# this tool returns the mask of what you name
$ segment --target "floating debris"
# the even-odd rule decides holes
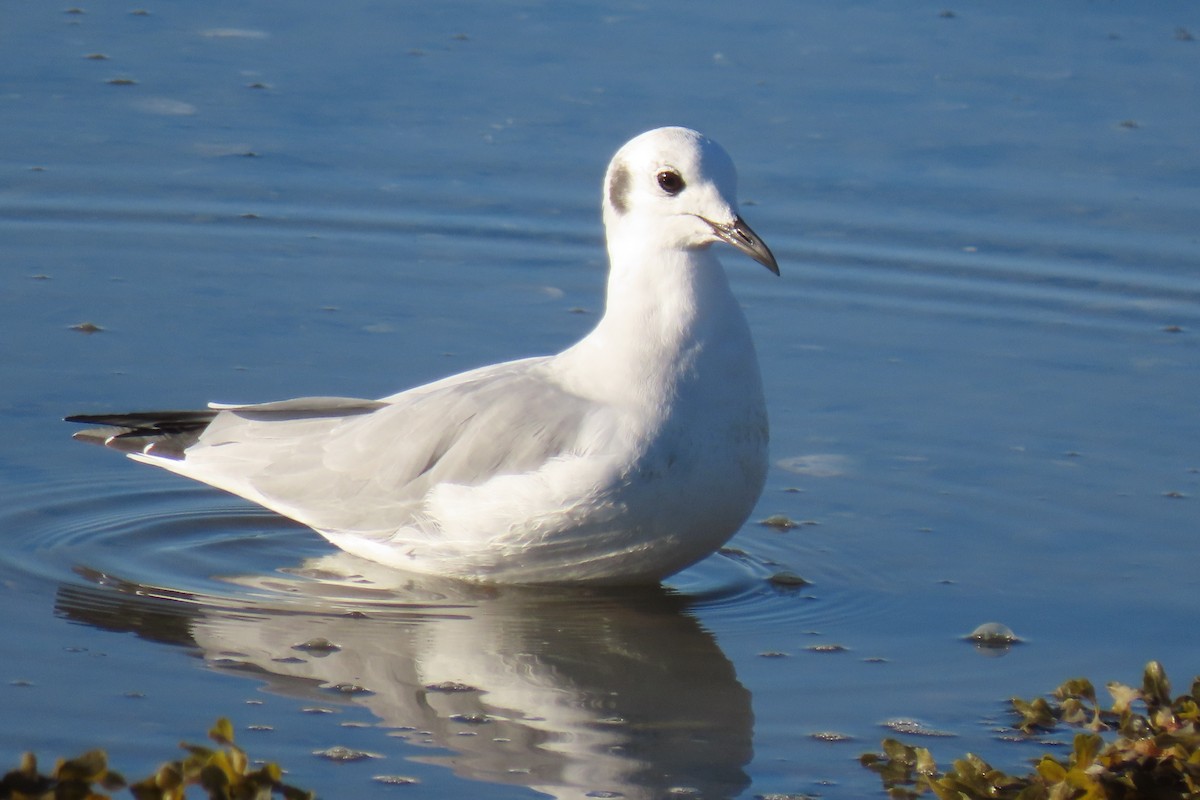
[[[492,719],[488,715],[480,713],[472,713],[468,714],[454,714],[449,717],[450,721],[471,725],[482,725],[491,723]]]
[[[758,653],[758,657],[772,659],[781,659],[790,657],[789,653],[781,651],[765,651]]]
[[[341,763],[347,763],[382,758],[382,755],[362,750],[357,750],[342,746],[335,746],[322,750],[313,751],[313,755],[324,759]]]
[[[386,735],[391,737],[406,738],[408,734],[418,732],[416,728],[412,726],[398,726],[393,730],[389,731]]]
[[[788,571],[780,571],[767,578],[767,582],[775,586],[790,588],[797,588],[810,585],[811,582],[796,573]]]
[[[816,520],[802,520],[796,521],[784,515],[772,515],[760,521],[759,524],[765,527],[769,527],[781,531],[786,531],[802,527],[819,525]]]
[[[321,688],[326,690],[345,695],[368,695],[374,693],[365,687],[357,684],[345,682],[346,683],[322,684]]]
[[[115,77],[107,80],[106,83],[116,86],[128,86],[137,85],[137,81],[134,79],[126,77]]]
[[[291,649],[308,652],[319,653],[330,653],[340,651],[341,647],[331,642],[327,639],[323,637],[315,637],[307,641],[294,645]]]
[[[86,321],[69,326],[70,329],[87,334],[92,334],[104,331],[104,328],[94,323]]]
[[[276,657],[271,659],[271,662],[285,664],[297,664],[306,663],[305,659],[294,656],[288,656],[286,657]]]
[[[928,727],[918,720],[910,718],[894,718],[882,722],[882,726],[897,733],[909,735],[938,738],[954,738],[957,734]]]
[[[479,690],[475,687],[463,683],[454,681],[445,681],[443,682],[429,684],[424,687],[427,691],[446,693],[475,692]]]
[[[388,785],[412,785],[419,784],[420,780],[416,777],[401,775],[377,775],[372,778],[375,782]]]
[[[849,742],[854,740],[852,736],[834,731],[821,731],[810,734],[810,738],[819,741],[833,743]]]
[[[805,649],[810,652],[823,653],[838,653],[845,652],[849,649],[840,644],[834,643],[820,644],[807,646]]]

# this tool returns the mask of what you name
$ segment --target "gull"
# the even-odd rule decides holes
[[[398,569],[487,583],[564,584],[633,584],[658,582],[712,554],[742,526],[761,494],[767,470],[768,424],[758,362],[748,323],[711,245],[725,242],[779,275],[776,258],[738,213],[734,162],[720,145],[693,129],[670,127],[643,132],[620,148],[606,170],[601,199],[610,265],[604,313],[591,333],[560,353],[482,367],[376,400],[321,396],[247,405],[211,404],[204,410],[70,416],[67,421],[99,425],[74,436],[127,453],[130,457],[230,492],[307,525],[345,551]]]

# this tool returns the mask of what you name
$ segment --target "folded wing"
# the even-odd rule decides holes
[[[160,466],[250,499],[318,529],[379,534],[408,526],[427,527],[438,523],[424,517],[430,492],[440,485],[478,486],[499,477],[537,471],[553,461],[596,451],[604,446],[604,409],[562,389],[541,367],[543,359],[531,359],[479,370],[377,401],[346,398],[308,398],[248,406],[217,406],[208,411],[75,417],[73,421],[116,426],[103,443],[130,453],[133,458]],[[105,433],[85,430],[80,436],[95,441]]]

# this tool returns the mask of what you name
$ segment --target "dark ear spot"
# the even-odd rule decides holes
[[[613,168],[608,187],[608,200],[612,208],[619,214],[624,214],[628,209],[628,196],[630,188],[630,174],[628,168],[623,164],[618,164]]]

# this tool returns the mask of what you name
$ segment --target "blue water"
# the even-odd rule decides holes
[[[1200,399],[1200,12],[1193,3],[825,4],[538,4],[217,3],[80,6],[9,4],[0,11],[0,415],[0,764],[31,748],[46,761],[102,745],[125,773],[147,772],[227,714],[251,755],[283,763],[291,781],[328,797],[534,797],[809,794],[845,799],[883,795],[856,758],[891,733],[880,723],[906,717],[954,737],[923,739],[943,764],[971,750],[1011,770],[1052,744],[1007,742],[1006,698],[1035,696],[1076,675],[1135,683],[1152,657],[1183,687],[1200,669],[1194,626],[1199,594]],[[62,414],[334,394],[378,396],[476,365],[561,349],[588,330],[601,312],[604,269],[598,186],[609,157],[631,135],[663,123],[696,126],[723,143],[739,165],[744,216],[780,257],[781,279],[731,252],[724,258],[755,333],[771,412],[773,468],[756,514],[726,550],[651,591],[609,593],[483,589],[409,579],[333,553],[314,533],[227,496],[71,442]],[[1009,624],[1024,642],[1004,653],[978,651],[960,637],[988,620]],[[312,754],[337,744],[380,757],[338,764]],[[784,533],[755,523],[773,513],[812,522]],[[766,580],[785,569],[812,581],[791,589]],[[410,775],[417,785],[386,786],[375,775]],[[340,650],[295,649],[322,637]]]

